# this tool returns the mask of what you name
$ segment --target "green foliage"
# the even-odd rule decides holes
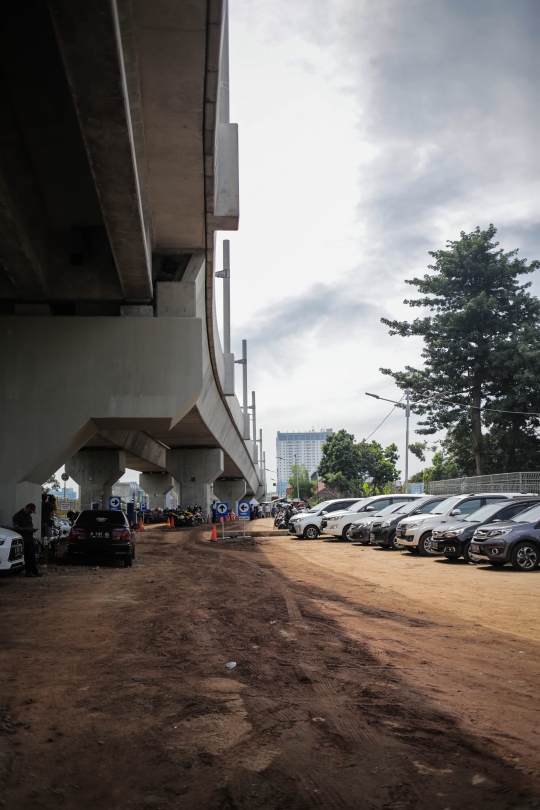
[[[61,488],[61,486],[55,475],[52,475],[43,485],[44,490],[49,491],[59,491]]]
[[[485,231],[462,232],[459,240],[447,242],[447,249],[429,253],[436,262],[428,267],[433,273],[406,282],[418,288],[422,297],[404,302],[413,307],[428,309],[432,315],[405,322],[383,320],[392,335],[424,337],[424,369],[408,367],[403,371],[380,370],[393,377],[402,390],[410,389],[413,410],[425,416],[418,433],[428,434],[444,428],[457,428],[467,436],[474,458],[475,473],[483,474],[486,468],[486,454],[489,449],[483,430],[490,427],[494,438],[500,434],[497,456],[502,466],[498,471],[514,469],[526,437],[532,436],[539,419],[535,417],[517,417],[480,410],[481,405],[510,410],[539,411],[540,399],[537,382],[540,369],[540,302],[527,292],[528,284],[519,284],[518,277],[540,268],[540,262],[518,259],[516,250],[505,254],[492,239],[497,231],[491,224]]]
[[[399,471],[395,468],[398,457],[397,447],[393,444],[386,448],[374,441],[368,443],[365,439],[356,444],[354,436],[343,429],[329,436],[322,448],[322,457],[319,467],[319,476],[335,493],[345,493],[360,494],[364,496],[380,492],[399,478]]]
[[[425,454],[425,450],[427,446],[427,441],[422,442],[417,442],[409,444],[409,449],[421,462],[426,460]]]
[[[297,493],[297,470],[298,472],[298,487],[300,498],[300,500],[307,501],[314,495],[317,487],[316,482],[310,480],[309,473],[304,464],[297,465],[293,464],[291,468],[291,477],[289,478],[288,483],[293,489],[292,497],[296,499]]]

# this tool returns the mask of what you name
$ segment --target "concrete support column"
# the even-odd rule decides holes
[[[216,480],[213,484],[213,490],[215,499],[221,501],[228,502],[229,507],[229,511],[235,511],[238,515],[238,501],[242,499],[246,492],[246,484],[245,480]]]
[[[92,502],[99,502],[102,509],[109,509],[109,498],[112,494],[112,487],[121,477],[124,473],[126,468],[125,452],[117,450],[81,450],[66,463],[65,468],[67,473],[78,483],[80,488],[79,499],[80,510],[90,510]]]
[[[173,488],[174,484],[173,478],[169,473],[163,472],[140,473],[139,480],[139,486],[148,494],[148,509],[155,509],[157,508],[164,509],[166,504],[166,494]]]
[[[181,485],[181,499],[180,506],[184,508],[195,503],[200,505],[206,518],[210,510],[211,498],[211,491],[210,486],[224,471],[224,461],[223,450],[216,448],[210,449],[192,449],[167,450],[167,456],[166,463],[167,469]]]

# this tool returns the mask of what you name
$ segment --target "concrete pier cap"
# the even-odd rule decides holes
[[[211,500],[211,485],[224,471],[224,455],[222,450],[218,448],[202,448],[198,449],[177,449],[167,450],[166,459],[166,468],[181,485],[181,501],[180,506],[184,508],[195,503],[200,505],[206,518],[210,510]]]
[[[91,503],[100,503],[100,508],[109,509],[109,498],[112,494],[112,488],[125,472],[126,466],[125,452],[118,450],[81,450],[66,463],[65,468],[70,477],[78,483],[80,488],[79,497],[79,507],[81,511],[91,509]]]
[[[165,508],[166,502],[166,495],[174,486],[173,476],[165,472],[151,472],[149,473],[144,473],[139,476],[139,486],[148,496],[148,506],[150,509]]]
[[[229,507],[229,511],[235,511],[238,515],[238,501],[244,498],[247,486],[245,480],[229,480],[217,479],[213,484],[214,499],[220,501],[227,502]]]

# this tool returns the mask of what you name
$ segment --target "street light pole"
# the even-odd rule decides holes
[[[297,454],[294,454],[295,463],[296,471],[297,494],[297,498],[299,502],[300,501],[299,490],[299,478],[298,471]]]
[[[405,459],[405,494],[409,493],[408,492],[409,470],[409,431],[410,409],[410,398],[409,391],[407,388],[406,393],[406,436]]]

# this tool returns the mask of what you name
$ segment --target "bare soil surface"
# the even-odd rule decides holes
[[[42,579],[0,578],[1,626],[0,806],[15,810],[30,808],[231,810],[237,808],[448,810],[540,807],[539,596],[540,576],[414,557],[378,549],[277,536],[210,543],[208,526],[190,530],[152,529],[139,536],[134,568],[49,566]],[[248,525],[259,533],[269,520]]]

